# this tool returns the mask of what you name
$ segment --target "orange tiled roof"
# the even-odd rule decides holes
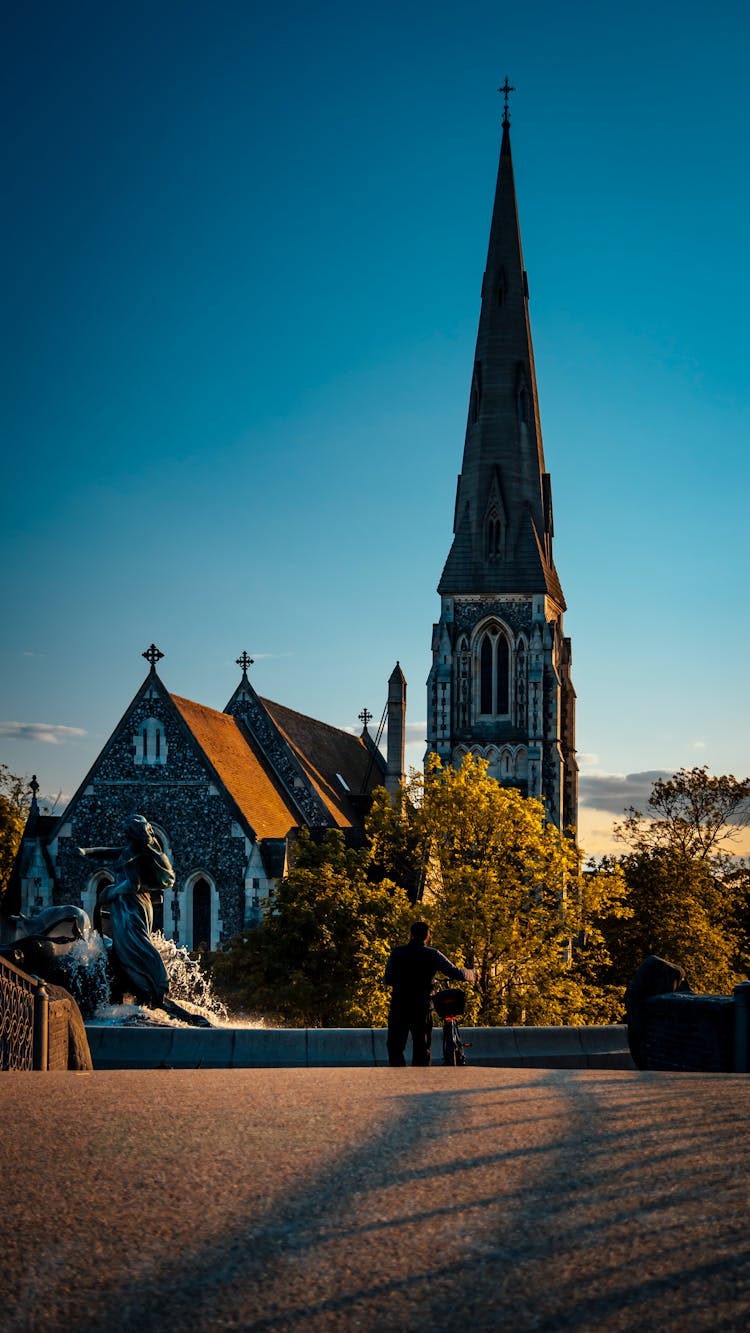
[[[361,738],[299,713],[267,699],[262,698],[261,702],[285,738],[339,827],[347,827],[361,822],[361,818],[338,778],[343,778],[350,794],[357,798],[364,787],[368,793],[382,779],[380,765],[370,762],[370,752]]]
[[[267,770],[233,717],[172,694],[172,700],[189,729],[258,838],[284,838],[300,821],[299,814]]]

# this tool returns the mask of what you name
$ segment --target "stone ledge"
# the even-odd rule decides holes
[[[366,1067],[387,1065],[385,1029],[341,1029],[187,1028],[144,1026],[116,1026],[92,1023],[86,1025],[94,1069]],[[490,1028],[462,1029],[470,1063],[477,1066],[557,1068],[635,1068],[628,1051],[625,1026],[613,1025],[604,1027]],[[432,1054],[434,1063],[442,1063],[440,1027],[433,1028]]]

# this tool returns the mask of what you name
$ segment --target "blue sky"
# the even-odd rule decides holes
[[[546,454],[554,488],[557,563],[570,609],[587,848],[602,846],[613,813],[650,786],[642,775],[705,762],[714,772],[748,773],[747,493],[750,396],[747,367],[750,11],[741,3],[541,3],[521,8],[489,3],[286,4],[275,11],[256,2],[31,3],[7,6],[2,99],[6,102],[2,436],[6,445],[0,517],[6,597],[0,628],[0,758],[18,773],[38,772],[43,793],[73,792],[147,671],[140,655],[152,640],[166,653],[160,673],[170,690],[222,709],[238,680],[235,658],[247,648],[259,693],[340,726],[353,726],[363,705],[379,718],[396,658],[407,676],[412,763],[421,760],[436,585],[449,547],[499,143],[504,74],[513,82],[512,137]]]

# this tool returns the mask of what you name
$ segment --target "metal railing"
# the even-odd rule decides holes
[[[46,1070],[48,1066],[49,997],[43,982],[27,974],[10,961],[0,957],[0,1070]]]

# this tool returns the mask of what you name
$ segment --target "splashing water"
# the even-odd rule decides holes
[[[58,980],[73,995],[85,1019],[111,1024],[138,1023],[184,1026],[180,1019],[167,1016],[163,1010],[153,1010],[136,1003],[111,1003],[109,958],[110,942],[92,929],[87,938],[80,938],[57,960]],[[151,937],[162,958],[169,979],[168,998],[204,1016],[214,1024],[226,1024],[231,1021],[226,1007],[214,993],[211,981],[203,972],[199,961],[191,957],[187,948],[167,939],[159,932],[154,932]],[[263,1026],[262,1021],[248,1024],[252,1026]]]
[[[91,1018],[103,1006],[110,1002],[110,980],[108,962],[108,950],[102,937],[94,930],[85,938],[81,937],[56,961],[60,982],[68,990],[76,1001],[84,1018]]]
[[[161,932],[155,932],[151,936],[152,942],[161,955],[169,981],[168,996],[179,1003],[186,1002],[197,1006],[212,1018],[226,1023],[228,1016],[227,1008],[214,993],[211,981],[203,972],[199,961],[191,957],[186,947],[177,945],[173,940],[165,938]]]

